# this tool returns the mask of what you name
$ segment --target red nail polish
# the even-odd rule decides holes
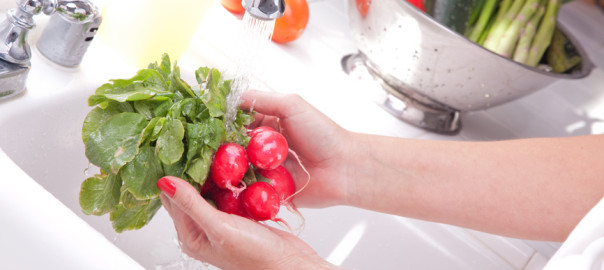
[[[158,188],[170,197],[173,197],[175,193],[176,189],[176,188],[175,184],[169,179],[167,178],[162,178],[158,180],[156,184]]]

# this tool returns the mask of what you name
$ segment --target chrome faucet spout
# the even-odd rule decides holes
[[[16,64],[26,65],[29,61],[31,57],[31,53],[29,45],[27,42],[27,33],[36,25],[32,17],[42,12],[47,15],[55,13],[59,14],[66,20],[73,23],[86,23],[91,21],[96,17],[98,12],[96,6],[87,0],[17,0],[17,7],[8,11],[6,20],[0,26],[0,59]]]
[[[274,20],[282,16],[285,10],[285,5],[284,0],[243,0],[243,6],[247,11],[248,13],[256,18],[264,20]]]

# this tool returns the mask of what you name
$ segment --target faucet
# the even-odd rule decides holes
[[[94,4],[87,0],[16,0],[17,7],[11,9],[7,12],[6,19],[0,23],[0,100],[15,96],[19,94],[25,90],[25,84],[31,65],[30,61],[31,57],[31,50],[27,40],[28,31],[34,28],[35,24],[33,16],[42,12],[47,15],[58,15],[65,22],[76,25],[80,25],[92,22],[97,18],[99,14],[98,10]]]
[[[284,0],[243,0],[243,6],[247,11],[251,15],[259,19],[264,20],[274,20],[282,16],[285,10],[285,5]]]

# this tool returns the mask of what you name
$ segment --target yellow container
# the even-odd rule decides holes
[[[150,62],[158,61],[163,53],[168,53],[173,61],[178,59],[187,48],[201,21],[211,4],[213,0],[112,0],[104,3],[102,7],[103,20],[98,33],[99,39],[108,46],[110,50],[119,54],[132,64],[144,69]]]

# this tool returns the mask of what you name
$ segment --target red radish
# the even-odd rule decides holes
[[[212,196],[212,194],[216,188],[216,186],[213,180],[209,177],[207,177],[203,185],[201,185],[200,190],[200,194],[203,196]]]
[[[248,169],[248,161],[245,149],[241,146],[235,143],[227,143],[220,146],[216,152],[211,165],[211,177],[218,188],[234,190],[232,191],[239,192],[241,191],[236,186],[238,185]]]
[[[262,176],[270,180],[270,183],[277,193],[280,200],[283,204],[287,203],[291,201],[291,197],[295,191],[295,184],[293,179],[290,173],[283,166],[279,166],[272,170],[268,170],[258,169],[257,172]]]
[[[241,195],[230,190],[222,189],[224,190],[217,190],[212,196],[218,210],[231,214],[233,214],[244,217],[249,218],[249,216],[245,211],[241,202]]]
[[[261,126],[247,132],[247,134],[250,138],[254,136],[259,133],[266,131],[276,131],[272,128],[267,126]]]
[[[278,212],[280,207],[280,204],[278,195],[274,188],[269,184],[265,182],[255,182],[242,192],[241,197],[243,207],[249,216],[255,220],[259,221],[270,220],[281,220],[276,218]]]
[[[258,168],[263,169],[274,169],[283,163],[283,161],[287,158],[288,150],[288,143],[284,136],[277,131],[265,130],[254,135],[250,140],[247,147],[247,154],[251,163]]]

